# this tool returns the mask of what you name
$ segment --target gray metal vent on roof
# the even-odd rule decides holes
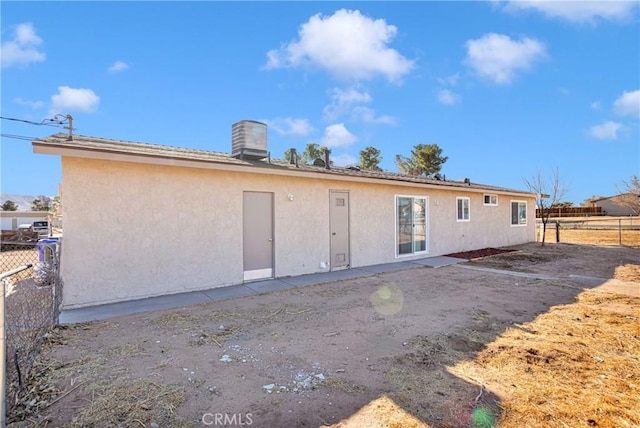
[[[249,120],[243,120],[232,124],[232,151],[231,156],[235,158],[242,159],[260,160],[268,156],[267,145],[267,125],[260,122]]]

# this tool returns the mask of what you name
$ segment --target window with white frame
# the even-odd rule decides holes
[[[527,205],[526,201],[511,201],[511,226],[523,226],[527,224]]]
[[[484,194],[483,199],[483,204],[487,206],[497,206],[498,204],[498,196],[494,194]]]
[[[427,215],[428,199],[423,197],[401,196],[396,196],[396,247],[398,256],[426,252],[428,252]]]
[[[466,221],[470,221],[470,197],[457,197],[457,221],[461,222]]]

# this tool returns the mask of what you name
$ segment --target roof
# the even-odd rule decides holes
[[[624,192],[626,193],[622,193],[615,195],[605,197],[601,197],[593,199],[590,199],[589,202],[594,203],[595,203],[606,200],[613,200],[623,198],[630,195],[634,194],[630,192]],[[636,196],[640,197],[640,194]]]
[[[55,154],[78,157],[100,157],[95,154],[114,154],[134,157],[179,160],[204,163],[211,167],[224,166],[228,169],[246,170],[248,168],[259,168],[258,172],[295,176],[300,174],[309,173],[325,178],[360,178],[393,184],[411,183],[415,185],[423,184],[428,187],[461,188],[468,190],[502,192],[526,195],[534,195],[530,192],[470,182],[447,180],[382,171],[361,170],[356,167],[333,167],[328,168],[300,163],[297,166],[283,160],[273,159],[263,161],[243,160],[232,157],[226,153],[136,142],[108,139],[88,136],[74,135],[72,140],[68,140],[68,135],[60,133],[47,137],[34,139],[32,143],[35,153]]]

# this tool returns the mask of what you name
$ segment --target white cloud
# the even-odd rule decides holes
[[[114,62],[108,69],[109,72],[118,72],[123,71],[129,68],[129,66],[127,63],[117,60],[119,61]]]
[[[32,23],[23,23],[16,26],[13,39],[2,43],[0,50],[1,64],[2,67],[10,67],[15,65],[20,66],[25,66],[34,62],[41,62],[46,59],[46,55],[38,50],[38,46],[42,43],[42,39],[37,35]]]
[[[20,105],[26,106],[31,108],[34,109],[39,109],[45,106],[43,101],[35,101],[25,100],[20,97],[18,97],[14,99],[14,102]]]
[[[460,75],[458,72],[454,74],[443,78],[438,78],[438,82],[443,85],[454,86],[456,85],[459,79]]]
[[[465,63],[469,66],[479,75],[500,84],[510,84],[513,80],[517,71],[529,70],[534,62],[546,56],[546,48],[541,42],[530,38],[524,38],[519,41],[513,40],[508,36],[494,33],[489,33],[478,39],[466,41],[467,53]]]
[[[368,92],[359,90],[358,88],[353,87],[346,89],[334,88],[331,93],[332,102],[323,108],[323,116],[325,121],[334,121],[343,116],[349,116],[351,120],[369,123],[393,125],[397,122],[394,117],[387,115],[377,116],[374,110],[364,105],[370,103],[373,99]]]
[[[385,115],[377,116],[374,110],[370,108],[363,106],[357,106],[353,108],[351,116],[353,120],[357,120],[361,121],[365,123],[382,124],[387,125],[393,125],[397,124],[397,120],[394,116]]]
[[[315,66],[327,71],[339,79],[356,81],[372,79],[380,75],[392,82],[398,82],[413,68],[414,64],[388,45],[397,34],[397,27],[388,24],[382,19],[375,20],[362,15],[359,11],[340,9],[330,16],[316,14],[299,28],[298,39],[266,53],[268,60],[264,68],[268,70],[287,67]]]
[[[441,104],[448,105],[454,105],[459,103],[460,101],[460,96],[457,94],[449,90],[445,89],[444,90],[440,90],[438,93],[438,100]]]
[[[353,87],[346,89],[334,88],[331,93],[332,103],[324,107],[323,112],[324,120],[329,121],[334,121],[343,116],[350,116],[351,120],[371,123],[393,125],[397,122],[394,117],[387,115],[377,116],[373,109],[364,105],[370,103],[373,99],[369,93]]]
[[[618,138],[618,133],[623,126],[619,123],[611,121],[604,122],[605,123],[591,127],[588,132],[589,135],[594,138],[604,140],[614,140]]]
[[[590,104],[590,107],[595,110],[599,110],[601,107],[601,102],[599,101],[595,101]]]
[[[325,132],[321,140],[321,145],[325,146],[329,148],[334,147],[342,147],[347,146],[357,141],[357,137],[350,133],[346,128],[343,123],[338,123],[326,127]]]
[[[627,116],[631,116],[640,117],[640,90],[624,92],[619,98],[615,100],[614,105],[614,110],[618,115]]]
[[[100,100],[100,97],[91,90],[82,88],[73,88],[66,86],[59,86],[57,94],[52,95],[51,114],[65,114],[71,111],[90,112],[96,111]]]
[[[324,119],[328,121],[333,121],[337,119],[341,116],[349,113],[354,104],[365,104],[372,101],[372,97],[366,92],[360,91],[355,88],[349,88],[345,90],[338,88],[333,88],[331,95],[331,104],[324,107],[323,112]]]
[[[278,118],[265,121],[269,127],[279,134],[282,135],[306,136],[312,133],[314,129],[307,119],[297,118]]]
[[[358,160],[353,156],[346,153],[342,153],[342,154],[335,156],[331,156],[331,160],[332,160],[335,166],[344,166],[353,165],[358,163]]]
[[[638,3],[633,1],[561,1],[539,0],[519,0],[506,2],[505,10],[509,11],[532,10],[540,12],[549,17],[564,19],[573,22],[582,22],[593,23],[598,19],[616,21],[622,21],[630,18]]]

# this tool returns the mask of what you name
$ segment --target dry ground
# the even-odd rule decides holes
[[[31,372],[32,383],[13,419],[16,426],[185,427],[190,426],[316,427],[333,424],[337,427],[540,427],[559,426],[640,427],[637,398],[640,394],[640,334],[638,327],[640,272],[640,250],[629,247],[604,247],[562,244],[511,246],[518,251],[437,269],[417,268],[249,297],[58,328],[52,335]]]

